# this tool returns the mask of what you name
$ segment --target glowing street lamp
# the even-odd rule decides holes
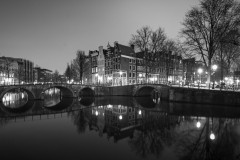
[[[201,123],[199,121],[196,123],[196,127],[199,128],[201,127]]]

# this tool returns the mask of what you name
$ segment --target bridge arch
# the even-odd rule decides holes
[[[157,98],[161,96],[161,92],[157,87],[151,86],[142,86],[135,90],[133,97],[134,96],[150,96],[154,98]]]
[[[70,89],[66,87],[62,86],[52,86],[47,88],[46,88],[42,91],[44,92],[48,90],[48,89],[55,88],[59,89],[61,91],[62,97],[74,97],[74,92]],[[41,96],[43,95],[40,95],[39,99],[41,99]]]
[[[0,95],[0,102],[1,102],[4,95],[8,92],[12,92],[20,89],[26,92],[28,96],[28,99],[33,99],[31,100],[35,99],[35,94],[31,91],[25,88],[19,87],[10,87],[12,88],[5,89]]]
[[[90,87],[85,87],[81,88],[78,94],[80,96],[94,96],[95,94],[94,90]]]

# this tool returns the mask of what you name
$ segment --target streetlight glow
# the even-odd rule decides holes
[[[213,132],[211,130],[210,139],[213,140],[215,139],[215,136]]]
[[[141,110],[139,110],[139,115],[141,115]]]
[[[198,72],[200,75],[203,71],[203,69],[201,68],[200,69],[199,67]]]
[[[213,71],[217,71],[215,70],[219,67],[217,65],[213,65],[212,67]]]
[[[199,128],[200,128],[201,124],[199,121],[196,123],[196,127]]]

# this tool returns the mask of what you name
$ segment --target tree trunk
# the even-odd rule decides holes
[[[207,69],[208,70],[207,83],[206,87],[209,87],[210,90],[211,85],[210,87],[211,81],[211,59],[209,59]]]

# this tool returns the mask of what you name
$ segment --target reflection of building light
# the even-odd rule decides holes
[[[141,110],[139,110],[139,115],[141,115]]]
[[[24,98],[24,94],[22,92],[22,100]]]
[[[98,111],[95,112],[96,116],[98,116]]]
[[[8,94],[6,97],[6,101],[9,101],[10,100],[10,96]]]
[[[201,124],[199,121],[196,123],[196,127],[199,128],[200,128]]]
[[[120,114],[119,119],[122,120],[122,115],[121,116]]]
[[[215,138],[215,136],[213,132],[214,131],[211,131],[210,138],[212,140],[216,139]]]

